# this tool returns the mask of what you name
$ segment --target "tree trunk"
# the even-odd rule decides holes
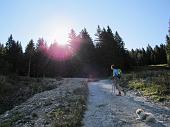
[[[27,76],[30,77],[30,73],[31,63],[31,57],[29,58],[28,67],[28,71]]]

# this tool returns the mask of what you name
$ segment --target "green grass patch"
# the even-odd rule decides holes
[[[129,88],[132,89],[138,90],[142,90],[142,91],[146,89],[146,85],[141,81],[135,80],[131,80],[133,81],[129,81]]]
[[[131,71],[127,72],[127,74],[123,74],[121,80],[120,85],[125,88],[130,89],[128,88],[140,91],[144,96],[147,96],[152,99],[158,101],[166,101],[170,102],[170,68],[166,65],[168,64],[160,64],[158,65],[140,66],[131,68]]]
[[[144,96],[147,96],[156,101],[161,101],[168,100],[170,95],[168,94],[169,92],[169,90],[168,90],[166,85],[165,84],[161,84],[149,83],[143,80],[140,79],[136,80],[138,79],[129,81],[128,85],[130,89],[133,89],[141,91]]]

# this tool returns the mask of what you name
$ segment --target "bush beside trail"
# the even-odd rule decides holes
[[[121,86],[122,86],[128,89],[132,89],[137,91],[141,94],[149,99],[150,99],[156,102],[167,102],[168,106],[170,106],[168,103],[170,102],[170,71],[168,70],[142,70],[144,71],[131,72],[127,74],[124,74],[123,78],[122,76]]]

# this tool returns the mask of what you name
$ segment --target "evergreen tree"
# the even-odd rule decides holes
[[[103,65],[104,67],[103,63],[104,59],[103,54],[104,56],[103,45],[103,36],[102,38],[103,34],[103,30],[100,28],[99,24],[97,28],[97,33],[94,35],[96,36],[95,43],[96,47],[95,45],[95,50],[96,54],[94,55],[96,55],[95,59],[96,63],[95,61],[96,66],[98,69],[99,73],[103,72],[102,71]]]
[[[80,47],[80,37],[76,35],[76,33],[72,28],[69,34],[69,40],[68,43],[69,41],[68,45],[71,47],[72,54],[75,55],[77,51]]]
[[[10,64],[8,62],[5,58],[6,56],[6,50],[3,44],[0,43],[0,74],[5,75],[8,73],[9,73]]]
[[[6,51],[4,45],[0,43],[0,58],[3,59],[4,59],[5,53]]]
[[[51,44],[48,51],[49,51],[49,56],[50,60],[48,66],[47,65],[48,71],[48,75],[51,76],[59,76],[59,62],[58,58],[59,60],[58,55],[59,46],[57,42],[53,42],[55,43]]]
[[[160,44],[160,49],[159,60],[160,58],[159,64],[166,64],[167,63],[167,59],[166,55],[167,57],[166,50],[166,46],[164,44]]]
[[[80,53],[79,51],[82,61],[84,61],[86,63],[93,63],[94,53],[94,45],[92,40],[86,29],[84,28],[81,32],[81,38]]]
[[[153,51],[152,47],[148,44],[146,52],[147,54],[146,58],[147,56],[147,65],[149,65],[153,64]]]
[[[70,33],[69,34],[69,44],[72,56],[72,58],[69,63],[70,69],[68,70],[71,74],[72,72],[72,75],[76,76],[80,76],[84,75],[82,71],[83,67],[83,64],[81,60],[82,60],[81,57],[83,57],[84,51],[82,49],[81,42],[82,44],[81,36],[82,36],[81,34],[77,35],[76,34],[74,30],[72,29]],[[81,51],[81,56],[80,54]]]
[[[110,27],[108,25],[107,29],[103,28],[102,31],[98,25],[96,36],[97,36],[96,43],[97,41],[96,45],[97,61],[100,67],[102,72],[104,72],[104,74],[110,74],[110,65],[113,64],[117,65],[119,67],[124,68],[127,62],[128,56],[128,51],[125,50],[124,45],[124,44],[121,37],[119,35],[117,31],[114,35]]]
[[[129,55],[130,59],[131,62],[129,63],[131,67],[132,66],[136,66],[136,53],[134,49],[131,49],[131,51],[129,51]]]
[[[98,27],[97,32],[97,40],[96,38],[97,42],[96,45],[97,61],[98,67],[99,67],[101,72],[103,72],[103,74],[109,74],[109,67],[113,62],[115,54],[114,51],[115,51],[114,48],[115,44],[114,46],[114,37],[112,32],[109,26],[107,30],[104,28],[103,27],[102,31],[100,31],[100,27]]]
[[[129,56],[128,52],[125,48],[124,45],[125,47],[125,45],[122,39],[116,30],[114,38],[116,42],[117,48],[116,46],[117,51],[117,55],[116,55],[119,59],[119,64],[121,68],[128,68],[130,64],[129,65],[130,60],[129,62]]]
[[[26,70],[28,70],[27,75],[29,78],[31,69],[32,58],[35,54],[35,48],[33,40],[31,39],[27,46],[26,45],[25,53],[27,64],[28,65],[28,69]]]
[[[11,34],[6,44],[6,60],[13,66],[10,68],[11,72],[18,74],[19,74],[22,69],[22,66],[21,65],[23,60],[23,56],[21,43],[20,43],[17,41],[16,43]]]
[[[166,49],[167,59],[167,63],[170,68],[170,36],[167,35],[166,38]]]
[[[99,25],[98,25],[97,29],[97,33],[95,35],[96,37],[95,42],[96,48],[100,48],[101,44],[101,37],[102,39],[101,34],[102,30],[101,29]]]
[[[37,42],[36,48],[35,50],[35,54],[36,56],[35,57],[36,61],[35,59],[36,63],[35,71],[37,74],[35,75],[39,77],[39,76],[43,77],[41,76],[45,77],[46,69],[46,67],[49,61],[48,60],[47,54],[48,52],[48,48],[46,42],[43,38],[39,38]]]
[[[83,66],[82,71],[83,74],[84,72],[84,75],[88,75],[89,73],[93,71],[93,67],[92,67],[94,63],[95,59],[95,48],[92,40],[86,29],[84,28],[81,32],[79,36],[80,38],[80,47],[77,53],[77,57],[78,57],[82,65],[80,66]]]

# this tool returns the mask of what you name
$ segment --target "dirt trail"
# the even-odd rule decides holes
[[[113,83],[109,80],[99,80],[101,81],[93,82],[89,82],[89,93],[88,108],[84,115],[83,126],[86,127],[170,127],[170,109],[162,107],[159,106],[146,101],[145,99],[141,97],[129,96],[128,94],[125,96],[116,96],[115,94],[111,94],[111,83]],[[143,108],[145,111],[153,113],[156,118],[159,122],[155,123],[147,124],[138,120],[136,120],[137,115],[136,117],[135,111],[139,108]]]

